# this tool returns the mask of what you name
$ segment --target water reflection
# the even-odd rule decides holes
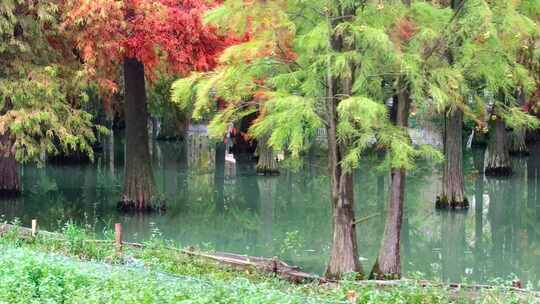
[[[117,221],[122,221],[128,240],[145,240],[157,233],[184,246],[193,245],[203,248],[265,256],[278,256],[311,271],[322,272],[328,255],[330,240],[330,225],[329,190],[325,158],[310,156],[301,172],[282,171],[281,176],[267,177],[255,175],[254,163],[246,160],[232,162],[224,146],[193,136],[185,145],[174,142],[154,142],[152,146],[155,175],[158,189],[168,203],[170,209],[164,214],[140,215],[119,215],[114,208],[122,186],[123,154],[123,139],[111,138],[94,164],[65,166],[49,165],[42,169],[30,165],[23,168],[24,197],[0,203],[0,212],[9,220],[17,217],[27,224],[34,218],[38,218],[43,229],[56,230],[69,219],[94,226],[99,231]],[[402,232],[404,273],[420,272],[429,277],[452,282],[466,278],[484,283],[495,277],[507,278],[514,275],[538,286],[540,266],[540,160],[533,157],[514,159],[515,176],[504,179],[487,179],[482,175],[484,150],[473,150],[466,153],[466,190],[472,205],[467,213],[434,212],[433,203],[441,186],[438,165],[423,163],[409,177],[406,192],[406,208]],[[358,218],[373,216],[358,224],[359,251],[365,269],[369,269],[376,256],[383,229],[386,200],[387,175],[370,166],[377,161],[369,161],[356,172],[356,193]],[[532,154],[540,148],[531,146]]]

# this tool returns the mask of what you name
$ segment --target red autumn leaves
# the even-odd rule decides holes
[[[66,0],[63,7],[65,12],[62,27],[66,35],[71,38],[80,53],[88,74],[96,79],[101,87],[109,91],[115,91],[117,87],[118,70],[124,58],[136,58],[144,64],[147,77],[153,80],[159,73],[173,73],[179,75],[184,75],[194,70],[203,71],[212,69],[216,64],[216,59],[222,50],[235,41],[232,37],[225,37],[218,35],[215,29],[203,23],[202,16],[210,8],[207,1],[199,0],[97,0],[93,1],[77,0]]]

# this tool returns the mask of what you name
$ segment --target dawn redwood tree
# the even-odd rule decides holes
[[[0,6],[0,163],[0,195],[18,195],[21,190],[19,171],[19,163],[42,161],[41,155],[55,155],[61,153],[83,152],[93,159],[92,144],[96,139],[94,130],[103,131],[101,127],[92,125],[92,116],[81,109],[86,95],[84,81],[78,74],[80,67],[76,57],[66,45],[59,33],[59,21],[57,17],[57,1],[49,0],[36,2],[28,1],[4,0]]]
[[[224,51],[219,69],[210,73],[196,74],[178,81],[173,86],[173,97],[181,107],[192,107],[195,119],[214,110],[209,130],[218,138],[222,137],[229,123],[255,112],[261,113],[248,132],[256,139],[262,139],[276,151],[288,150],[287,156],[294,161],[307,151],[317,129],[326,128],[328,147],[328,167],[330,178],[330,206],[332,210],[332,243],[326,276],[338,279],[346,273],[354,272],[362,274],[362,268],[358,259],[358,248],[354,206],[353,170],[358,167],[361,153],[371,146],[370,140],[376,136],[380,145],[389,148],[385,159],[395,168],[410,167],[412,157],[417,155],[405,133],[388,121],[388,112],[383,102],[388,96],[383,92],[371,90],[383,83],[383,75],[394,73],[399,66],[394,46],[384,27],[391,25],[395,17],[388,9],[383,25],[371,17],[381,14],[375,5],[367,5],[362,16],[356,16],[360,4],[347,1],[320,2],[254,1],[246,8],[244,1],[230,0],[211,13],[210,17],[219,27],[228,29],[245,23],[237,20],[251,20],[239,33],[250,32],[250,39],[244,43],[233,46]],[[227,101],[227,107],[216,111],[215,104],[216,97]],[[289,16],[305,15],[306,19],[291,20]]]
[[[148,115],[146,90],[147,80],[153,81],[160,73],[184,75],[193,70],[209,71],[215,64],[215,58],[227,44],[227,39],[217,35],[214,29],[205,25],[200,17],[209,7],[209,2],[201,0],[127,0],[123,1],[109,0],[94,1],[76,0],[65,0],[63,4],[63,25],[65,32],[71,36],[89,75],[97,81],[104,95],[116,92],[123,80],[126,130],[126,162],[123,193],[119,205],[120,209],[143,211],[158,207],[155,201],[155,186],[148,143],[147,124]]]
[[[401,277],[401,230],[403,218],[405,196],[406,170],[404,167],[392,167],[390,171],[390,186],[388,198],[389,199],[386,215],[385,228],[378,256],[370,275],[371,278],[382,279],[397,279]],[[410,112],[411,102],[408,89],[404,87],[398,94],[395,100],[396,116],[394,124],[404,132],[407,132],[408,122]]]
[[[495,3],[489,2],[476,4],[465,1],[463,7],[465,13],[473,12],[478,16],[473,22],[475,26],[469,26],[472,38],[470,43],[461,45],[457,50],[464,55],[474,51],[475,57],[461,56],[455,58],[464,69],[463,74],[470,91],[472,99],[481,100],[477,117],[483,120],[483,124],[489,127],[488,143],[484,169],[486,175],[509,175],[512,171],[509,152],[510,146],[508,130],[522,131],[531,128],[538,128],[539,120],[528,114],[522,103],[524,98],[529,99],[535,89],[537,77],[533,67],[539,63],[538,57],[530,56],[529,48],[533,48],[540,36],[538,21],[529,10],[535,11],[539,4],[528,1],[521,3],[506,2],[502,3]]]
[[[462,140],[463,134],[463,110],[459,107],[453,106],[453,107],[448,106],[443,112],[444,119],[443,134],[443,150],[445,158],[443,168],[442,193],[437,197],[436,208],[446,209],[451,208],[466,209],[469,205],[465,194],[463,164],[463,144]],[[449,5],[454,12],[454,17],[459,19],[462,6],[461,0],[452,0]],[[455,54],[454,49],[449,48],[447,52],[447,60],[451,66],[455,64],[454,58]]]
[[[453,109],[449,108],[444,115],[444,127],[443,140],[445,159],[443,167],[443,172],[442,191],[436,203],[438,208],[466,209],[469,205],[465,194],[463,166],[463,111],[457,107]]]
[[[488,137],[488,143],[486,157],[485,174],[493,176],[507,176],[512,174],[512,166],[510,156],[509,138],[505,123],[501,117],[495,114],[492,114],[489,123],[490,131]]]
[[[279,169],[278,165],[277,156],[272,147],[268,145],[269,136],[263,136],[265,137],[260,137],[257,143],[256,152],[258,159],[256,167],[256,173],[264,175],[272,175],[279,174]]]

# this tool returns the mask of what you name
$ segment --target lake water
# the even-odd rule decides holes
[[[71,218],[77,223],[91,225],[100,232],[116,222],[121,222],[127,239],[135,241],[147,240],[157,234],[182,246],[194,245],[203,249],[266,256],[278,256],[309,271],[322,273],[328,256],[331,232],[328,180],[325,157],[311,156],[299,172],[283,170],[280,176],[271,177],[257,176],[252,164],[226,162],[224,174],[214,174],[214,152],[204,137],[192,136],[187,144],[168,142],[152,142],[152,151],[156,182],[169,207],[166,213],[146,215],[136,214],[127,215],[118,213],[115,208],[121,190],[123,167],[123,141],[116,137],[113,153],[108,149],[97,155],[95,163],[80,165],[48,165],[41,169],[26,165],[22,170],[24,195],[16,200],[0,201],[0,213],[9,221],[18,218],[28,227],[32,218],[38,218],[41,229],[56,230]],[[487,179],[476,173],[473,163],[473,151],[467,151],[465,156],[466,190],[472,207],[466,212],[439,212],[434,210],[434,202],[441,186],[441,173],[438,165],[425,163],[409,174],[406,192],[406,206],[402,239],[402,254],[405,276],[421,273],[424,278],[452,281],[463,280],[489,282],[496,278],[508,279],[516,277],[540,288],[540,158],[514,158],[515,174],[509,179]],[[369,272],[377,253],[383,230],[388,175],[369,165],[374,161],[368,161],[355,172],[357,219],[368,217],[357,225],[360,257],[365,271]],[[539,148],[532,147],[535,156]]]

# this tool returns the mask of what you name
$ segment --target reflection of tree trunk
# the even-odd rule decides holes
[[[115,174],[115,155],[114,136],[114,132],[112,126],[112,122],[111,124],[111,129],[108,140],[108,144],[109,164],[109,168],[111,176],[114,176]]]
[[[155,183],[151,163],[147,125],[147,118],[148,116],[146,98],[144,67],[142,63],[135,59],[126,58],[124,61],[124,71],[126,99],[125,104],[126,138],[126,146],[124,183],[124,187],[121,201],[118,206],[123,210],[132,210],[143,211],[153,208],[153,202],[155,191]]]
[[[482,247],[483,237],[483,205],[484,183],[483,170],[484,172],[484,166],[485,148],[479,147],[473,150],[473,161],[475,169],[480,173],[475,180],[475,252],[474,254],[476,267],[474,274],[476,279],[480,281],[483,277],[485,260]]]
[[[494,120],[490,120],[490,127],[489,140],[487,149],[486,160],[485,174],[489,176],[509,176],[512,172],[507,140],[507,135],[504,122],[499,116]]]
[[[254,212],[258,212],[260,208],[260,196],[257,181],[254,170],[254,162],[243,159],[241,159],[236,161],[237,169],[237,176],[240,196],[242,197],[246,207]]]
[[[502,179],[488,179],[488,183],[490,199],[489,212],[489,222],[491,227],[492,241],[492,262],[494,266],[494,276],[502,277],[504,274],[500,265],[505,265],[505,250],[504,245],[506,236],[505,233],[505,217],[510,216],[506,213],[505,206],[509,201],[507,196],[508,194],[508,189],[507,189],[509,181]]]
[[[506,207],[511,209],[512,215],[505,217],[512,220],[509,221],[510,227],[508,237],[512,250],[511,252],[512,256],[510,260],[513,263],[515,271],[520,271],[520,258],[521,256],[518,251],[519,249],[519,243],[520,230],[522,229],[523,217],[522,219],[523,210],[526,210],[526,198],[525,194],[526,188],[526,158],[518,158],[513,160],[513,165],[516,174],[514,178],[516,182],[512,184],[511,189],[509,189],[509,202],[514,202],[509,204],[507,202]]]
[[[97,180],[97,176],[96,172],[94,168],[89,168],[85,170],[86,172],[84,178],[83,198],[85,199],[87,203],[91,204],[94,209],[94,215],[93,213],[94,218],[97,216],[95,207],[96,209],[97,205],[96,200],[97,195],[96,190]]]
[[[274,177],[264,177],[266,178],[259,177],[257,180],[259,189],[261,206],[262,227],[261,228],[262,236],[261,240],[264,245],[270,250],[265,253],[267,254],[273,251],[273,234],[274,216],[275,204],[277,200],[277,184],[278,180]]]
[[[536,205],[537,182],[538,176],[538,164],[537,157],[528,157],[527,160],[527,171],[526,175],[527,185],[527,210],[530,212],[527,212],[528,215],[533,213],[532,211],[535,209]],[[534,236],[534,219],[527,217],[527,231],[528,239],[532,239]]]
[[[223,213],[224,209],[224,190],[225,168],[225,153],[226,147],[224,143],[220,141],[220,142],[216,143],[215,152],[215,161],[214,184],[215,189],[214,192],[214,199],[217,213]]]
[[[178,185],[177,190],[179,197],[180,195],[180,200],[181,204],[187,204],[189,196],[188,173],[188,150],[186,140],[181,144],[180,150],[179,166]],[[188,138],[185,135],[184,138]]]
[[[464,185],[462,138],[463,111],[456,109],[449,111],[445,117],[444,140],[444,151],[445,157],[443,174],[442,193],[438,198],[436,206],[443,209],[452,208],[468,208],[468,201],[465,195]]]
[[[256,166],[256,170],[258,174],[268,175],[279,174],[278,164],[273,148],[268,145],[268,138],[267,136],[260,139],[257,144],[256,153],[258,157],[258,161]]]
[[[401,258],[400,251],[401,229],[403,217],[403,211],[406,177],[406,170],[402,168],[391,168],[389,201],[382,241],[377,260],[372,270],[371,276],[380,279],[391,279],[401,277]],[[406,132],[409,116],[409,111],[411,100],[408,91],[404,91],[399,93],[397,101],[397,110],[395,124]]]
[[[466,245],[465,236],[465,219],[466,213],[442,213],[441,241],[442,243],[442,280],[448,282],[457,282],[461,281],[465,269],[464,250]]]

